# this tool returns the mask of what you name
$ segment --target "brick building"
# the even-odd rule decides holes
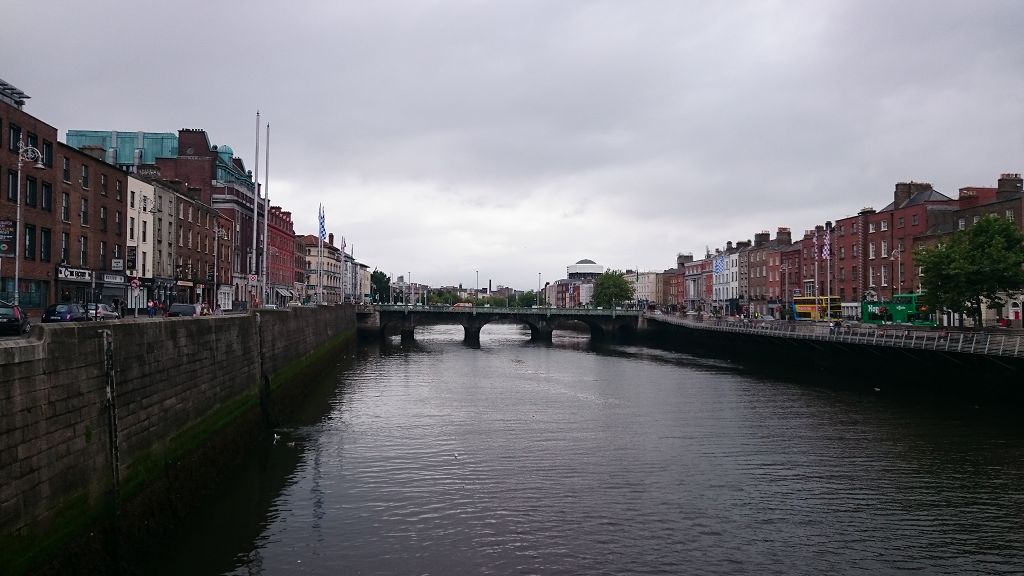
[[[57,129],[27,113],[23,108],[28,96],[7,83],[0,81],[0,193],[0,228],[9,232],[9,249],[3,253],[0,274],[0,299],[15,300],[15,273],[14,250],[16,245],[18,264],[17,297],[26,309],[37,310],[58,301],[107,302],[124,299],[128,291],[123,266],[125,243],[124,225],[126,176],[116,167],[57,141]],[[16,231],[19,199],[21,210],[20,239]],[[22,160],[19,195],[19,149]],[[39,152],[38,161],[32,150]]]

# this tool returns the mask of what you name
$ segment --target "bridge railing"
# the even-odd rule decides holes
[[[523,307],[467,306],[457,306],[435,305],[426,306],[420,305],[378,305],[377,308],[382,311],[409,313],[456,313],[514,315],[575,316],[617,316],[637,317],[641,316],[641,311],[637,310],[590,308]]]
[[[1024,336],[1018,333],[997,333],[978,331],[924,330],[895,325],[871,326],[843,326],[834,329],[823,323],[771,321],[736,321],[707,319],[700,321],[677,317],[656,315],[647,317],[651,320],[686,326],[694,329],[767,335],[783,338],[791,338],[906,348],[1018,357],[1024,356]]]

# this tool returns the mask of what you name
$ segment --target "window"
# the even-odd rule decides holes
[[[103,195],[107,195],[107,174],[100,174],[100,193]]]
[[[183,231],[181,226],[179,224],[178,228],[177,235],[178,246],[180,247],[184,246],[183,241]]]
[[[1009,209],[1005,211],[1005,217],[1008,221],[1013,222],[1015,219],[1013,210]]]
[[[69,158],[63,156],[63,163],[62,176],[64,182],[70,183],[71,179],[71,163]]]
[[[79,264],[84,267],[88,267],[88,238],[85,236],[80,236],[80,253]]]
[[[129,196],[129,207],[133,209],[135,208],[135,191],[130,191]]]
[[[29,176],[26,180],[26,194],[25,205],[33,207],[36,207],[38,202],[38,188],[36,179]]]
[[[100,241],[99,246],[99,253],[100,269],[106,269],[107,267],[106,263],[107,259],[106,253],[107,251],[107,245],[106,241]]]
[[[899,217],[897,220],[897,227],[900,228],[904,227],[904,219],[903,217]]]
[[[100,206],[99,217],[100,228],[103,232],[107,230],[107,210],[106,206]]]
[[[881,243],[881,257],[886,259],[889,255],[888,245],[888,241],[886,240],[882,240]]]
[[[873,287],[875,286],[874,279],[874,268],[870,267],[869,266],[868,277],[868,283],[869,287]]]
[[[40,231],[40,261],[45,262],[51,262],[51,244],[52,230],[43,227]]]
[[[880,282],[881,286],[888,286],[886,274],[887,266],[881,266],[879,270],[880,274]]]
[[[868,224],[869,229],[868,230],[869,233],[874,233],[876,228],[876,226],[874,222],[872,222]]]
[[[141,222],[141,241],[144,243],[148,242],[147,241],[147,223],[144,219]]]
[[[887,220],[884,220],[879,223],[880,225],[880,230],[883,231],[887,231],[888,227],[887,224]]]
[[[121,254],[120,245],[115,243],[113,247],[113,251],[112,256],[114,258],[120,258]]]
[[[82,168],[81,173],[81,186],[84,190],[89,188],[89,167],[83,164],[81,168]]]
[[[61,232],[61,264],[69,264],[69,234],[66,232]]]
[[[115,233],[119,235],[121,234],[121,213],[118,209],[115,213]]]
[[[120,201],[122,198],[122,182],[119,180],[115,180],[115,194],[116,200]]]
[[[966,226],[965,225],[965,219],[961,217],[958,221],[958,230],[964,230]]]
[[[45,166],[49,167],[53,167],[53,144],[50,142],[45,140],[43,141],[42,150],[43,162]]]
[[[129,225],[128,229],[129,235],[129,240],[135,240],[135,217],[129,217]]]
[[[971,223],[975,224],[979,222],[981,217],[979,215],[975,215],[973,218],[973,222]]]
[[[912,217],[912,224],[913,226],[917,226],[919,222],[919,215],[917,214],[913,214]]]
[[[67,193],[62,193],[62,212],[61,210],[62,221],[68,223],[70,222],[70,195]]]
[[[21,137],[21,128],[12,123],[9,123],[8,128],[8,134],[9,148],[11,152],[19,153],[18,145]]]
[[[839,257],[840,259],[844,259],[845,257],[845,248],[844,246],[840,246],[839,251]]]
[[[189,204],[188,211],[188,219],[190,223],[193,222],[193,207]]]
[[[8,174],[7,197],[9,201],[14,202],[18,201],[18,193],[17,195],[18,187],[17,172],[9,169]]]
[[[89,226],[89,210],[88,199],[82,197],[81,204],[81,214],[80,214],[82,226]]]
[[[36,226],[31,224],[25,224],[24,253],[24,260],[35,260],[36,242]]]
[[[46,211],[52,212],[53,196],[52,184],[43,181],[42,185],[41,208]]]
[[[872,243],[869,243],[869,256],[868,254],[869,259],[874,259],[875,257],[875,245],[872,241]]]

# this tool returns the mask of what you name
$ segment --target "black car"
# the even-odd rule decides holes
[[[184,303],[176,303],[171,305],[166,314],[167,317],[178,317],[195,316],[199,315],[199,310],[197,305]]]
[[[68,303],[50,305],[43,313],[42,318],[42,322],[46,323],[57,322],[89,321],[89,317],[85,308],[78,304]]]
[[[0,334],[9,335],[15,335],[27,333],[31,326],[30,322],[27,315],[21,307],[8,302],[0,301]]]

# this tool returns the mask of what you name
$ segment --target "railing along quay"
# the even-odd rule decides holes
[[[750,320],[752,321],[708,319],[702,321],[686,319],[668,315],[648,315],[648,319],[687,327],[692,329],[765,335],[775,337],[929,350],[1016,357],[1024,356],[1024,336],[1017,332],[1004,334],[981,331],[924,330],[895,325],[869,326],[842,326],[834,329],[823,323]]]

